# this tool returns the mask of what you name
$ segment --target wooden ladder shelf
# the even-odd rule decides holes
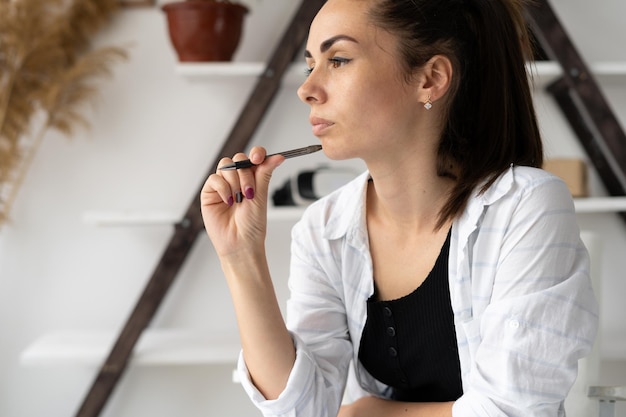
[[[609,194],[613,196],[626,196],[626,135],[599,86],[594,76],[584,61],[547,0],[540,0],[526,9],[526,17],[538,42],[549,58],[559,63],[563,71],[563,76],[547,87],[547,91],[553,96],[597,171]],[[626,213],[622,212],[621,216],[626,222]]]

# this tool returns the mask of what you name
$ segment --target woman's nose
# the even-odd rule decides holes
[[[307,76],[305,81],[301,84],[297,91],[298,96],[300,100],[307,104],[319,103],[323,96],[322,92],[320,88],[317,84],[314,77],[313,72]]]

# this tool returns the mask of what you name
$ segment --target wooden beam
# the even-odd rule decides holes
[[[596,133],[590,130],[589,123],[585,122],[584,118],[580,117],[580,112],[574,96],[572,96],[571,91],[564,79],[560,79],[546,88],[552,95],[563,112],[569,123],[596,169],[605,187],[611,196],[616,196],[623,195],[624,191],[622,185],[615,175],[608,160],[606,159],[604,151],[600,147],[600,143],[596,138]],[[619,214],[626,223],[626,212],[620,212]]]
[[[174,232],[152,275],[120,333],[106,360],[102,365],[90,389],[86,395],[76,415],[78,417],[97,417],[103,409],[126,368],[131,354],[137,341],[154,316],[182,266],[199,234],[203,229],[199,197],[200,187],[194,195],[182,220],[176,224]],[[280,86],[283,75],[304,43],[311,21],[324,2],[323,0],[302,0],[300,6],[273,53],[264,72],[260,77],[218,155],[211,165],[201,184],[208,175],[213,172],[222,156],[231,155],[245,149],[270,106]]]
[[[547,0],[540,0],[531,4],[526,10],[526,15],[536,38],[549,57],[559,63],[563,69],[563,78],[548,88],[549,92],[553,94],[561,109],[577,134],[610,194],[616,196],[626,195],[626,135],[599,86],[594,76],[589,69]]]

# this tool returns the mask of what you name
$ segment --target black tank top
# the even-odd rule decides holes
[[[392,301],[379,301],[376,292],[367,302],[367,319],[362,336],[358,358],[370,374],[393,389],[392,398],[399,401],[422,402],[433,402],[454,401],[462,395],[462,388],[458,350],[450,298],[448,278],[448,259],[450,243],[450,232],[433,269],[421,286],[407,296]]]

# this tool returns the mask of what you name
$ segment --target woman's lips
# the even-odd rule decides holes
[[[318,136],[322,134],[329,128],[335,124],[325,119],[315,117],[311,117],[310,122],[312,126],[312,131],[315,136]]]

